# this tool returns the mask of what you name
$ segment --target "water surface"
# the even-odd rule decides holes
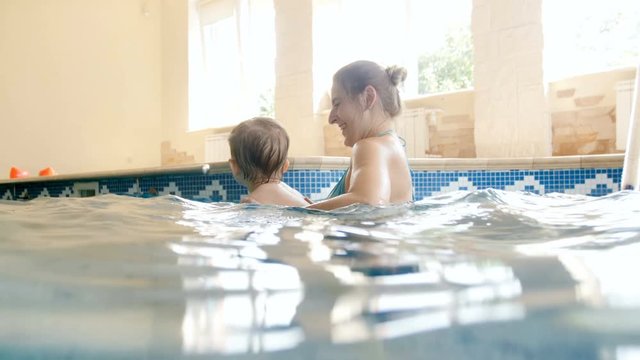
[[[178,359],[182,358],[289,359],[632,359],[640,357],[640,290],[636,277],[640,272],[640,192],[620,192],[603,197],[557,194],[540,195],[492,190],[469,192],[460,191],[426,199],[412,205],[383,207],[353,206],[331,212],[272,206],[195,202],[172,196],[145,199],[113,195],[86,198],[52,198],[0,203],[0,358],[77,359]]]

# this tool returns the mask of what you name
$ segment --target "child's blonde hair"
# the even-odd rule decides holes
[[[231,156],[237,164],[244,180],[253,183],[266,183],[273,179],[281,179],[283,167],[287,159],[289,144],[289,138],[284,128],[272,118],[264,117],[255,117],[239,124],[233,129],[228,140],[229,142]]]

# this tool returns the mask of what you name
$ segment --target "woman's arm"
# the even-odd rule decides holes
[[[352,166],[349,186],[345,194],[329,199],[317,202],[309,206],[311,208],[329,210],[357,203],[373,205],[381,205],[388,204],[390,200],[390,184],[388,162],[388,153],[384,145],[374,139],[365,139],[360,141],[353,147],[352,158]]]

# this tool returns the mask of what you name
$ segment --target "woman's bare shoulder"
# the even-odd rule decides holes
[[[370,157],[378,158],[383,157],[387,157],[393,154],[396,150],[396,145],[393,139],[382,138],[378,137],[369,137],[371,138],[366,138],[359,141],[353,146],[352,155],[354,159],[357,159],[363,157],[367,158]]]

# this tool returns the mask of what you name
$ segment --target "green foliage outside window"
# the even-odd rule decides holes
[[[260,111],[259,115],[269,117],[275,117],[274,89],[270,88],[260,94],[259,103],[259,111]]]
[[[424,94],[457,90],[469,88],[473,86],[473,52],[470,28],[461,28],[449,32],[446,36],[445,44],[436,52],[421,55],[418,59],[418,90],[419,94]]]

